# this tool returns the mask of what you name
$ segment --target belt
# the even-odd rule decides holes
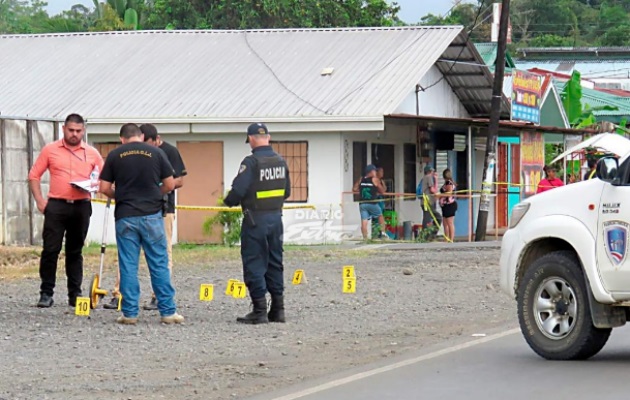
[[[84,199],[78,199],[74,200],[70,199],[50,198],[49,197],[48,201],[53,201],[66,203],[71,204],[77,204],[89,202],[92,200],[90,198]]]

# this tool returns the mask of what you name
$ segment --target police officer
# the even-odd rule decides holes
[[[244,214],[241,233],[241,251],[244,280],[252,299],[253,310],[245,316],[237,318],[237,323],[256,324],[271,322],[285,322],[283,290],[284,290],[282,237],[283,233],[282,210],[285,199],[290,196],[290,186],[289,171],[285,160],[275,152],[269,144],[270,136],[267,127],[260,122],[248,126],[246,143],[252,148],[252,155],[246,157],[241,163],[238,174],[232,184],[232,188],[224,200],[225,205],[230,207],[241,204]],[[267,290],[271,296],[271,306],[268,313],[266,296]]]

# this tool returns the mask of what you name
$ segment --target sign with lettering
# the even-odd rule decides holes
[[[544,77],[539,75],[524,71],[514,70],[513,73],[511,101],[511,117],[513,120],[528,121],[536,124],[540,124],[540,111],[542,100],[542,86]]]
[[[539,183],[542,178],[542,170],[544,166],[544,138],[542,133],[534,132],[521,132],[521,166],[522,182],[524,185],[523,198],[526,198],[536,193],[537,188]]]

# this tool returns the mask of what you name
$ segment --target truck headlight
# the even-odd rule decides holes
[[[509,224],[509,229],[516,227],[516,226],[528,211],[531,203],[527,203],[523,202],[524,203],[520,203],[513,207]]]

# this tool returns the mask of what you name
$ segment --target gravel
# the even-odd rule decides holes
[[[0,399],[8,399],[234,399],[272,390],[422,348],[489,331],[516,327],[515,306],[512,300],[498,290],[498,248],[459,248],[392,251],[314,249],[306,251],[293,250],[285,252],[285,267],[287,323],[250,326],[236,324],[235,317],[249,312],[249,300],[229,297],[224,294],[228,278],[241,278],[241,263],[234,257],[220,261],[220,265],[176,265],[174,275],[179,312],[187,318],[185,324],[178,326],[160,325],[158,312],[141,311],[138,326],[122,326],[115,323],[118,312],[101,309],[92,310],[90,317],[78,317],[67,305],[63,271],[59,272],[55,306],[50,309],[36,309],[39,280],[33,278],[4,281],[0,298]],[[346,265],[355,265],[356,294],[342,293],[342,268]],[[199,286],[214,283],[214,299],[210,302],[199,301]],[[150,290],[147,269],[141,267],[141,285],[145,301]],[[295,269],[304,269],[306,278],[301,285],[291,285]],[[112,284],[113,272],[107,271],[104,284]],[[85,288],[92,276],[86,271]]]

